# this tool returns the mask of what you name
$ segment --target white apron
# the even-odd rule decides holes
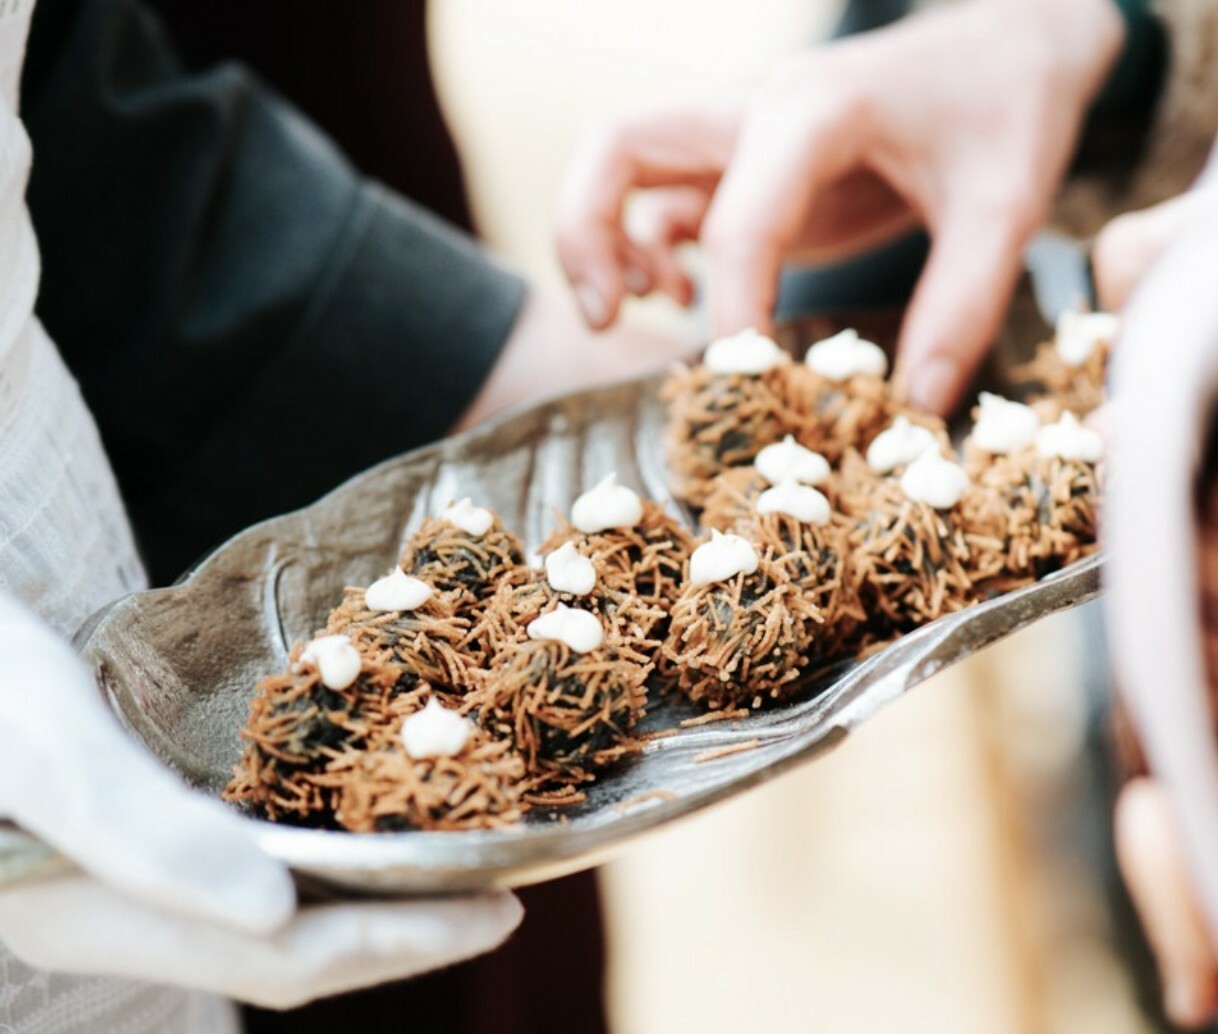
[[[34,0],[0,0],[0,590],[23,601],[60,632],[70,636],[85,618],[109,600],[144,586],[144,576],[120,499],[94,423],[55,348],[32,314],[39,276],[38,255],[24,198],[31,157],[28,138],[16,114],[20,73]],[[109,978],[88,978],[35,971],[0,947],[0,1031],[8,1034],[229,1034],[237,1029],[235,1012],[229,1004],[210,996]]]

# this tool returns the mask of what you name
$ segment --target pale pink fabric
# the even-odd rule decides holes
[[[1218,938],[1218,747],[1207,697],[1199,612],[1194,499],[1202,446],[1218,410],[1218,180],[1213,159],[1198,189],[1206,195],[1195,218],[1152,269],[1132,298],[1115,355],[1112,459],[1103,533],[1107,576],[1107,603],[1117,680],[1127,699],[1153,774],[1162,780],[1173,802],[1194,876],[1212,930]]]

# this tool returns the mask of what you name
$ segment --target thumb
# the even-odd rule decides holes
[[[0,597],[0,814],[11,818],[105,883],[156,906],[252,931],[272,930],[287,920],[295,906],[294,888],[285,868],[261,852],[247,823],[227,808],[188,787],[126,735],[104,703],[90,675],[68,645],[28,613]]]
[[[945,416],[958,402],[980,360],[996,338],[1022,268],[1022,251],[1036,221],[1013,214],[1007,205],[963,204],[948,210],[933,231],[932,250],[907,313],[901,333],[896,380],[912,404]]]

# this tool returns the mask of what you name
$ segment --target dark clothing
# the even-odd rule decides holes
[[[362,178],[312,126],[240,68],[231,65],[192,75],[183,74],[155,20],[131,0],[46,0],[36,9],[22,107],[36,157],[28,196],[45,266],[38,312],[79,380],[101,429],[154,581],[168,580],[210,547],[255,520],[305,504],[361,468],[444,434],[476,393],[514,322],[525,289],[520,280],[493,265],[474,245],[421,210]]]
[[[468,233],[473,226],[458,155],[440,107],[433,80],[428,37],[427,0],[256,0],[146,0],[167,26],[178,53],[188,69],[203,69],[222,61],[238,61],[281,94],[332,140],[359,170]]]
[[[212,546],[254,521],[307,503],[363,467],[445,434],[476,393],[516,320],[526,286],[488,260],[474,244],[419,208],[362,178],[319,132],[251,75],[232,64],[188,74],[178,64],[157,21],[132,0],[39,0],[23,80],[23,112],[36,154],[28,198],[44,259],[38,312],[76,376],[100,426],[154,583],[166,583]],[[489,956],[401,985],[383,987],[286,1013],[246,1012],[250,1032],[413,1029],[476,1034],[605,1030],[600,993],[603,955],[594,879],[586,874],[524,891],[526,922],[505,948]],[[360,5],[328,4],[334,18],[355,17]]]

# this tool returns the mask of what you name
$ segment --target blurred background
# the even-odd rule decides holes
[[[1045,621],[920,687],[819,763],[643,842],[598,874],[607,923],[607,1005],[611,1028],[620,1034],[825,1031],[918,1034],[1122,1034],[1163,1029],[1138,1006],[1146,991],[1145,962],[1114,879],[1109,846],[1102,649],[1094,607]],[[249,63],[331,133],[361,169],[479,235],[537,285],[562,287],[550,237],[557,190],[578,134],[596,116],[737,81],[831,32],[841,12],[838,0],[616,0],[612,3],[527,0],[362,0],[359,6],[291,0],[156,0],[190,63],[237,57]],[[632,302],[629,316],[672,327],[697,342],[701,322],[664,301]],[[544,996],[564,976],[547,971],[523,991],[515,978],[496,993]],[[549,1029],[587,1030],[576,1011]]]

